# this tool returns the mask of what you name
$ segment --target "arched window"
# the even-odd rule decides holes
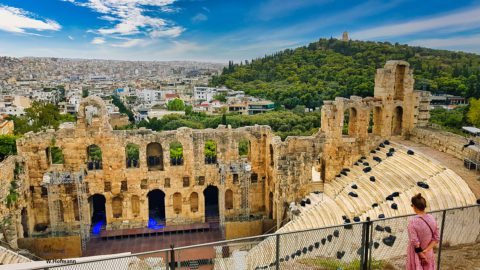
[[[233,209],[233,191],[229,189],[227,189],[225,193],[225,209],[228,210]]]
[[[133,213],[134,217],[137,217],[140,213],[140,204],[139,197],[137,195],[133,195],[131,198],[132,215]]]
[[[399,106],[397,106],[394,111],[392,119],[392,135],[396,136],[397,135],[401,135],[402,133],[403,112],[403,108]]]
[[[176,214],[177,214],[181,213],[182,209],[182,195],[178,192],[177,192],[173,194],[173,209]]]
[[[183,165],[183,147],[181,143],[177,141],[175,142],[170,143],[170,164],[173,166],[178,166]]]
[[[91,145],[87,147],[87,166],[89,170],[101,170],[102,168],[102,153],[101,148],[96,145]]]
[[[347,135],[351,136],[355,135],[357,131],[357,126],[356,128],[357,122],[357,111],[355,108],[351,108],[347,110],[346,110],[344,114],[344,123],[342,133],[343,135]]]
[[[199,202],[198,193],[194,192],[190,195],[190,208],[191,212],[198,212],[198,208]]]
[[[374,128],[374,114],[373,110],[370,110],[368,114],[368,130],[367,128],[368,133],[372,133]]]
[[[249,157],[250,151],[250,141],[246,139],[243,139],[239,141],[238,148],[238,153],[240,157]]]
[[[125,149],[126,159],[126,168],[138,168],[139,166],[139,146],[135,144],[131,143],[128,143]]]
[[[63,164],[64,162],[64,157],[61,148],[55,146],[51,146],[46,149],[47,161],[48,159],[49,164]]]
[[[92,105],[89,105],[85,106],[85,116],[87,125],[92,125],[94,121],[98,118],[99,118],[99,113],[100,109],[96,106]]]
[[[217,146],[215,141],[211,140],[207,140],[205,143],[204,151],[205,155],[205,163],[208,164],[216,164],[217,160]]]
[[[112,209],[113,217],[116,218],[120,218],[122,217],[123,203],[123,198],[119,196],[117,196],[112,199]]]
[[[163,170],[163,153],[162,146],[158,143],[154,142],[147,145],[147,162],[149,170],[149,171],[162,170]]]

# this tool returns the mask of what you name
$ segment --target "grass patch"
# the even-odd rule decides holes
[[[361,269],[360,264],[360,260],[354,260],[349,263],[340,261],[334,259],[328,258],[310,258],[308,259],[303,259],[299,260],[299,264],[300,263],[311,266],[318,266],[317,270],[335,270],[339,269],[346,270],[356,270]],[[383,269],[385,263],[382,261],[373,260],[371,263],[371,269]]]

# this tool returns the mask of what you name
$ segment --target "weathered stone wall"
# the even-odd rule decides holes
[[[29,223],[28,213],[31,213],[28,208],[28,196],[29,198],[28,186],[27,169],[23,163],[23,159],[17,156],[11,156],[0,163],[0,235],[1,240],[8,243],[10,247],[16,249],[17,247],[17,238],[24,238],[24,233],[28,234],[28,228],[33,227],[33,223]],[[12,185],[16,186],[13,189],[16,194],[13,202],[9,205],[7,205],[7,197],[11,193]],[[24,221],[22,225],[22,209]]]
[[[229,218],[246,214],[260,215],[277,221],[278,226],[287,217],[285,209],[290,202],[298,201],[312,191],[323,191],[323,183],[331,180],[345,167],[351,166],[359,157],[366,154],[381,141],[396,136],[408,136],[416,125],[421,126],[428,122],[428,93],[413,90],[412,70],[405,61],[388,61],[384,68],[377,71],[374,97],[362,98],[353,96],[349,99],[341,98],[324,102],[320,132],[314,135],[289,137],[283,142],[267,125],[233,129],[222,125],[215,129],[197,130],[182,128],[174,131],[156,132],[144,129],[123,131],[113,130],[109,124],[105,105],[99,97],[87,97],[80,105],[77,123],[74,127],[27,135],[17,142],[19,154],[25,158],[30,182],[29,204],[36,210],[32,217],[36,225],[49,224],[49,210],[46,189],[41,187],[44,174],[54,171],[78,172],[87,169],[86,181],[90,207],[84,208],[84,216],[90,221],[92,214],[92,196],[98,194],[105,197],[107,228],[123,228],[145,226],[149,218],[149,192],[158,189],[165,193],[165,214],[168,224],[205,221],[205,191],[208,186],[218,187],[219,216]],[[58,196],[61,212],[60,219],[66,229],[78,227],[76,196],[71,187],[64,186]],[[97,145],[102,151],[102,167],[92,171],[93,164],[89,161],[87,150],[90,145]],[[127,167],[126,146],[133,143],[139,147],[139,167]],[[183,164],[174,166],[170,157],[170,145],[174,142],[180,142],[183,148]],[[210,139],[216,143],[216,159],[211,165],[205,157],[205,145]],[[53,164],[48,150],[54,146],[62,148],[64,157],[64,164]],[[239,156],[239,143],[243,140],[249,141],[249,152],[247,157]],[[348,111],[348,134],[342,134],[346,117]],[[149,156],[156,156],[155,165],[147,166]],[[245,202],[248,193],[248,212]],[[152,143],[158,144],[153,150]]]
[[[426,145],[434,149],[447,153],[456,157],[460,159],[469,158],[475,157],[476,153],[472,148],[464,147],[468,142],[469,140],[463,136],[462,136],[448,132],[430,128],[414,128],[409,136],[409,140]]]
[[[74,258],[78,258],[82,256],[81,241],[79,236],[65,236],[61,237],[37,238],[26,238],[19,240],[19,247],[23,249],[27,249],[43,259],[57,259]]]

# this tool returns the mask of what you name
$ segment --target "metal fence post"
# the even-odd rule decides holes
[[[362,234],[362,247],[363,247],[361,255],[361,269],[363,270],[367,270],[368,268],[369,257],[370,235],[370,227],[372,223],[368,217],[367,218],[366,222],[363,223]]]
[[[169,252],[167,249],[165,252],[165,266],[166,270],[169,270]]]
[[[438,252],[437,265],[437,270],[440,270],[441,262],[441,254],[443,239],[444,228],[446,217],[446,210],[443,210],[442,217],[442,221],[440,231],[440,236]]]
[[[275,260],[276,264],[276,270],[279,270],[280,268],[279,253],[280,255],[280,234],[276,234],[276,262]]]
[[[174,246],[173,244],[169,246],[171,247],[170,254],[170,270],[175,270],[176,265],[174,264],[176,264],[175,259],[175,253]]]

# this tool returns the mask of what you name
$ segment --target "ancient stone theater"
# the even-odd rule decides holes
[[[430,93],[414,90],[414,79],[409,63],[402,61],[388,61],[383,68],[378,69],[375,78],[374,97],[363,98],[354,96],[324,102],[321,113],[321,128],[315,135],[287,137],[283,142],[268,126],[252,126],[233,129],[228,126],[202,130],[183,128],[173,131],[156,132],[147,129],[127,130],[113,130],[109,123],[105,105],[99,97],[87,97],[81,102],[76,124],[59,129],[27,134],[17,142],[18,156],[8,160],[10,165],[5,179],[17,177],[21,185],[19,202],[13,207],[1,210],[12,215],[11,234],[21,238],[41,232],[69,232],[139,228],[211,222],[218,222],[219,226],[227,229],[227,237],[239,236],[242,221],[249,222],[250,232],[242,235],[260,234],[273,227],[284,231],[341,224],[345,220],[363,220],[368,217],[403,215],[411,212],[409,198],[414,192],[423,191],[431,202],[431,210],[474,204],[475,197],[467,184],[455,173],[426,156],[408,149],[398,142],[402,140],[420,141],[426,144],[441,143],[432,139],[432,132],[428,131]],[[459,156],[464,152],[452,142],[446,151]],[[22,168],[18,177],[13,172],[16,166]],[[234,223],[237,229],[228,231],[229,225]],[[250,221],[261,220],[256,226]]]

